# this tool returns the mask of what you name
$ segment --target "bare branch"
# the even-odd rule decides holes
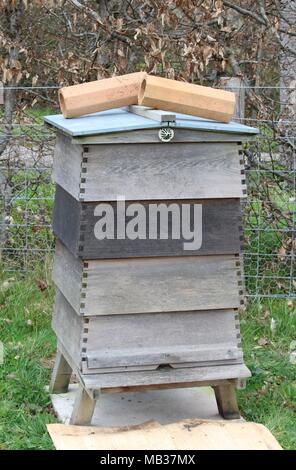
[[[241,6],[234,4],[233,4],[227,0],[224,0],[223,3],[226,6],[234,10],[243,15],[248,16],[254,19],[259,23],[263,25],[267,26],[267,24],[264,18],[254,12],[241,7]]]
[[[93,10],[87,6],[82,4],[77,0],[66,0],[71,4],[75,7],[75,8],[84,13],[85,13],[97,23],[101,25],[103,24],[102,20],[98,14],[98,13]]]
[[[241,7],[241,6],[232,3],[227,0],[224,0],[224,5],[245,16],[255,19],[258,23],[267,27],[269,27],[270,23],[267,16],[267,13],[263,7],[263,6],[262,2],[258,2],[260,3],[260,11],[261,15],[258,15],[258,14],[254,12]],[[278,32],[292,36],[296,36],[296,32],[295,31],[291,31],[291,29],[287,29],[279,27],[277,30]]]
[[[129,44],[129,40],[124,36],[114,31],[110,31],[105,25],[98,13],[87,6],[82,4],[77,0],[65,0],[69,3],[72,4],[75,8],[81,12],[86,14],[87,16],[98,24],[114,38],[116,38],[125,43]]]

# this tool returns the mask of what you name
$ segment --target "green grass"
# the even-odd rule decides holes
[[[43,124],[43,120],[44,116],[55,114],[56,114],[61,111],[59,111],[58,106],[55,110],[53,107],[43,107],[38,106],[34,107],[30,107],[25,110],[24,115],[28,118],[39,124]]]
[[[239,403],[243,416],[249,421],[255,421],[263,424],[269,428],[285,449],[296,449],[296,365],[290,362],[290,353],[296,350],[296,304],[286,300],[270,300],[263,303],[255,302],[249,304],[245,312],[241,314],[241,331],[246,364],[250,368],[252,375],[245,390],[239,392]],[[272,333],[271,323],[275,327]]]
[[[50,375],[49,364],[55,350],[55,338],[50,326],[50,321],[53,298],[53,288],[50,284],[50,261],[45,260],[42,268],[36,269],[34,273],[22,279],[2,277],[0,283],[0,339],[4,342],[5,354],[4,364],[0,368],[0,449],[49,449],[53,447],[46,430],[46,424],[57,421],[53,414],[48,393],[43,389],[49,383]],[[246,361],[253,374],[246,388],[238,393],[241,412],[247,420],[262,423],[270,429],[285,449],[296,449],[296,421],[295,417],[296,395],[296,367],[289,362],[290,349],[296,349],[296,312],[295,305],[283,300],[250,304],[241,316],[243,343]],[[276,325],[273,334],[270,327],[272,318]]]
[[[50,326],[51,308],[53,297],[53,290],[49,282],[47,273],[50,270],[45,268],[22,280],[16,280],[11,276],[8,281],[1,279],[0,302],[0,339],[4,345],[4,363],[0,367],[0,449],[52,449],[52,444],[46,430],[46,424],[56,421],[51,409],[51,405],[48,393],[43,389],[49,383],[50,371],[46,366],[46,360],[54,355],[55,347],[55,338]],[[42,290],[43,289],[46,285],[50,286]]]
[[[31,107],[24,110],[22,114],[14,113],[13,121],[14,125],[12,132],[13,139],[22,136],[22,137],[26,136],[25,142],[23,140],[23,145],[29,148],[37,142],[48,141],[49,136],[53,134],[48,128],[44,127],[44,116],[49,115],[56,114],[60,113],[58,109],[51,107],[41,107],[36,105],[36,107]],[[3,120],[4,114],[3,109],[0,108],[0,136],[3,131]]]

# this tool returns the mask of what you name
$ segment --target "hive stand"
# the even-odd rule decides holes
[[[75,372],[79,380],[79,387],[76,395],[72,414],[70,420],[70,424],[83,425],[90,425],[95,407],[101,393],[118,393],[168,389],[192,387],[206,387],[211,386],[214,390],[219,414],[225,419],[240,419],[240,414],[237,402],[235,390],[245,388],[246,381],[244,378],[238,379],[201,381],[166,384],[119,387],[101,388],[87,388],[80,373],[77,369]],[[67,393],[72,373],[72,369],[65,358],[62,352],[58,349],[54,368],[50,385],[50,391],[52,394]],[[58,348],[63,348],[60,344]]]
[[[257,133],[256,129],[234,123],[227,124],[146,108],[133,106],[128,109],[117,109],[69,120],[59,116],[46,117],[45,121],[57,130],[53,177],[57,185],[53,218],[53,229],[57,239],[53,272],[56,294],[52,325],[58,339],[58,351],[50,388],[53,393],[66,393],[72,372],[78,377],[79,386],[71,419],[72,424],[90,424],[95,405],[101,394],[175,388],[209,386],[213,388],[219,412],[226,420],[240,418],[234,389],[243,387],[250,373],[243,361],[238,313],[243,303],[242,223],[240,200],[247,197],[241,143]],[[98,239],[94,236],[97,219],[96,206],[104,201],[117,210],[117,197],[123,194],[128,205],[140,202],[146,213],[151,204],[162,204],[168,209],[173,202],[180,210],[186,204],[202,206],[202,242],[199,250],[184,250],[184,238],[176,239],[170,234],[167,240],[161,239],[158,221],[152,228],[157,235],[156,239]]]

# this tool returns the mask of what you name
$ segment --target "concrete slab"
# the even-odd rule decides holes
[[[166,424],[190,418],[221,420],[223,419],[219,415],[213,390],[209,387],[201,387],[197,388],[192,388],[161,390],[139,392],[108,394],[102,395],[97,402],[91,425],[101,427],[122,426],[139,424],[151,420],[155,420],[162,424]],[[60,421],[68,425],[72,411],[77,384],[71,384],[68,393],[64,394],[52,394],[51,396],[54,409]]]

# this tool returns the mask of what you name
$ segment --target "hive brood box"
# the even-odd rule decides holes
[[[53,327],[58,339],[60,349],[67,362],[78,375],[84,388],[90,390],[145,386],[209,383],[216,387],[217,401],[223,414],[222,389],[232,384],[226,381],[248,377],[250,373],[243,362],[238,313],[243,300],[243,272],[241,255],[242,231],[240,200],[247,195],[240,144],[257,130],[236,123],[224,124],[177,114],[175,123],[161,123],[119,109],[70,120],[55,115],[45,120],[58,129],[53,173],[57,187],[52,228],[58,238],[53,273],[57,291],[53,319]],[[156,236],[152,238],[125,239],[119,238],[98,240],[95,235],[95,225],[99,219],[95,209],[99,203],[108,203],[116,214],[118,199],[123,200],[126,208],[139,203],[147,215],[152,203],[168,208],[174,203],[180,210],[187,204],[200,207],[202,216],[202,237],[199,250],[184,250],[184,238],[175,239],[171,233],[172,219],[168,220],[169,238],[164,237],[156,218],[153,223],[147,216],[147,233],[151,229]],[[174,136],[170,142],[162,142],[159,137],[160,128],[174,129]]]

